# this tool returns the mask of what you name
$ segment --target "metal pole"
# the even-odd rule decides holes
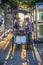
[[[36,41],[37,39],[37,5],[36,7]]]
[[[12,51],[13,51],[14,39],[14,12],[12,11],[12,7],[11,8],[11,13],[13,17],[13,30],[12,35],[13,33],[12,42]],[[11,5],[12,6],[12,3]]]
[[[13,48],[14,40],[14,35],[12,38],[12,50],[13,52]]]
[[[13,51],[14,39],[14,13],[12,11],[13,15],[13,33],[12,44],[12,51]]]
[[[5,19],[4,24],[4,38],[5,36],[5,29],[6,17],[6,13],[4,13],[4,21]]]

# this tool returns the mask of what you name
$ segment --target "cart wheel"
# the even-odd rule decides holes
[[[26,46],[26,50],[31,49],[32,49],[32,44],[27,44]]]

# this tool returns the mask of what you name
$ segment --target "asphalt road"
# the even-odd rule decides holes
[[[25,45],[21,45],[20,44],[19,49],[15,43],[13,46],[13,52],[12,49],[12,41],[9,42],[11,43],[9,43],[3,44],[5,43],[0,44],[0,65],[43,65],[43,43],[39,44],[34,44],[33,48],[31,49],[26,50],[25,47]],[[0,35],[2,35],[4,31],[2,31],[4,30],[0,31]],[[1,30],[1,29],[0,28],[0,30]]]
[[[43,65],[43,44],[35,44],[33,48],[34,49],[30,49],[26,50],[25,48],[25,45],[21,45],[20,44],[19,49],[15,43],[13,46],[13,52],[12,50],[12,46],[11,42],[8,44],[4,44],[3,43],[1,48],[0,46],[0,65],[41,65],[42,64]],[[6,49],[5,47],[7,45]],[[0,45],[1,45],[1,44],[0,43]],[[4,48],[5,48],[5,49],[4,49]]]

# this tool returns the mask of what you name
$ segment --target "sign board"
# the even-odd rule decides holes
[[[40,2],[36,3],[36,7],[37,6],[43,5],[43,2],[38,3]]]
[[[36,3],[36,8],[42,10],[43,10],[43,2],[39,3]]]

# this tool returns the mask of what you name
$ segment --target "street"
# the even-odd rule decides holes
[[[0,47],[0,65],[43,65],[43,44],[36,44],[34,46],[33,49],[29,49],[27,50],[25,49],[25,45],[21,45],[19,46],[19,49],[16,44],[13,45],[13,50],[12,50],[12,45],[11,42],[6,44],[0,44],[0,46],[2,45],[2,47]],[[6,45],[8,45],[6,46]],[[34,49],[34,50],[33,50]]]
[[[11,37],[12,38],[13,37],[9,36],[11,34],[8,34],[6,38],[0,41],[0,65],[43,65],[43,43],[40,44],[40,43],[37,44],[35,43],[32,49],[28,49],[28,50],[25,49],[25,45],[21,45],[18,47],[14,42],[13,49],[12,51],[12,41],[13,40],[9,41]],[[7,31],[6,30],[6,32],[7,32]],[[8,30],[8,32],[9,32],[9,31]],[[9,40],[8,41],[8,39],[9,39]]]

